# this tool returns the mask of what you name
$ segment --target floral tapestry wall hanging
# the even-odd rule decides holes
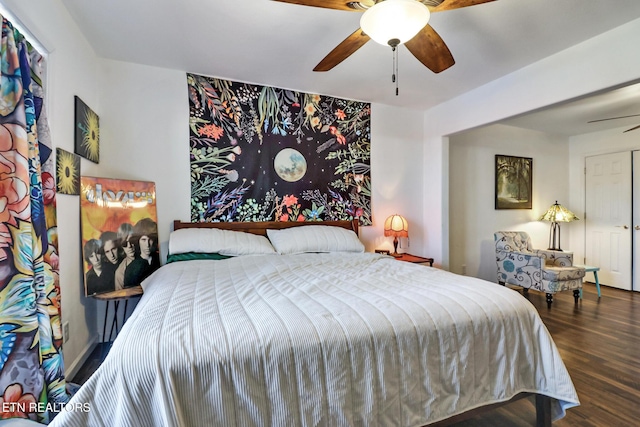
[[[191,216],[192,221],[301,221],[351,219],[358,217],[362,225],[371,225],[370,124],[370,104],[337,98],[187,74],[190,114]]]
[[[75,153],[95,163],[99,163],[99,118],[97,114],[82,101],[79,97],[75,96],[75,130],[74,149]]]

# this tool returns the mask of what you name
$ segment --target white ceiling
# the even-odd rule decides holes
[[[395,85],[391,82],[392,58],[390,48],[370,42],[330,72],[316,73],[311,70],[337,44],[359,27],[360,13],[309,7],[266,0],[114,0],[106,1],[62,0],[98,55],[106,58],[303,91],[424,110],[443,102],[597,35],[640,17],[640,0],[504,0],[433,14],[430,23],[448,45],[456,61],[454,66],[437,75],[423,66],[402,46],[399,54],[399,96],[395,96]],[[621,115],[610,110],[591,118],[600,118],[608,114]],[[537,115],[535,119],[549,124],[549,117]],[[524,125],[524,118],[511,123]],[[575,119],[578,124],[586,120],[582,117]],[[559,118],[557,110],[551,117]]]
[[[611,129],[620,128],[622,132],[640,125],[640,84],[634,84],[624,87],[610,90],[579,99],[570,101],[520,116],[501,121],[504,124],[550,133],[568,136],[578,135]],[[635,131],[640,135],[640,129]],[[602,120],[614,118],[616,120]]]

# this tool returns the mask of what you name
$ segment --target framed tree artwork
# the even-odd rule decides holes
[[[99,134],[99,116],[90,108],[77,96],[75,96],[75,115],[74,138],[74,150],[76,154],[89,160],[95,163],[99,163],[99,148],[100,143]]]
[[[506,155],[495,155],[495,209],[532,209],[532,158],[510,156]]]

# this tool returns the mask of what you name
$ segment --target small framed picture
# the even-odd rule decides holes
[[[56,148],[56,177],[57,191],[59,194],[76,195],[80,195],[80,177],[81,173],[80,168],[80,157],[74,154],[60,148]]]
[[[510,156],[506,155],[495,155],[495,209],[532,209],[532,158]]]
[[[99,135],[99,116],[90,108],[77,96],[75,96],[75,115],[74,138],[74,150],[76,154],[95,163],[99,163],[100,140]]]

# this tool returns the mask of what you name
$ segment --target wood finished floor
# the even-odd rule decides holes
[[[554,427],[620,427],[640,425],[640,294],[602,287],[602,297],[598,299],[595,285],[586,283],[582,300],[575,306],[571,291],[556,294],[551,309],[547,308],[545,294],[529,291],[529,299],[539,312],[558,348],[577,390],[581,406],[569,409],[565,417],[554,423]],[[535,408],[532,400],[524,399],[504,407],[449,426],[459,427],[529,427],[535,425]],[[102,354],[99,345],[72,381],[82,384],[100,364]]]
[[[107,351],[102,352],[102,345],[98,344],[94,349],[90,355],[76,374],[71,380],[71,382],[81,385],[94,373],[103,361]]]

